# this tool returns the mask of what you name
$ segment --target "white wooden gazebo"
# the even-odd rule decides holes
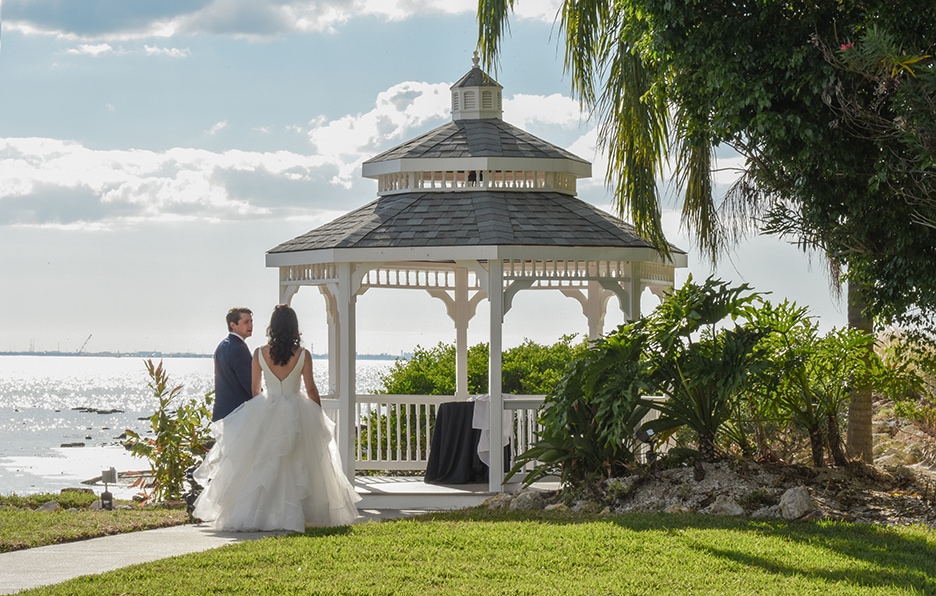
[[[456,400],[468,400],[467,363],[467,330],[480,301],[489,301],[489,393],[492,413],[505,411],[501,383],[502,322],[520,290],[556,290],[580,303],[587,320],[590,339],[602,334],[608,300],[615,297],[627,321],[640,316],[640,296],[647,287],[658,295],[674,284],[674,268],[686,266],[686,253],[672,246],[673,261],[666,261],[625,222],[576,198],[576,180],[591,176],[591,163],[502,121],[502,87],[479,68],[476,56],[473,68],[451,88],[452,121],[364,162],[362,176],[378,180],[378,199],[327,224],[273,248],[266,254],[266,266],[279,268],[280,301],[287,304],[303,286],[316,286],[324,297],[328,315],[329,390],[338,407],[338,445],[349,478],[355,474],[354,440],[359,422],[355,413],[356,298],[370,288],[422,290],[443,301],[456,329]],[[505,471],[502,450],[491,448],[489,491],[501,490]],[[490,437],[503,435],[503,416],[490,415]]]

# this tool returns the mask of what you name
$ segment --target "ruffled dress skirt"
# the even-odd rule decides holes
[[[334,424],[324,413],[318,404],[299,393],[270,395],[261,394],[246,402],[226,417],[211,425],[216,442],[203,463],[195,472],[195,478],[204,488],[195,503],[193,515],[218,530],[243,531],[288,530],[302,532],[309,526],[334,526],[351,524],[358,516],[356,505],[360,498],[344,474],[335,439]]]

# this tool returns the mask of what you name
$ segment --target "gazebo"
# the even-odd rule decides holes
[[[580,302],[591,340],[601,336],[609,298],[615,297],[626,320],[639,318],[641,293],[647,288],[659,295],[674,284],[674,268],[686,266],[686,252],[671,246],[672,260],[667,261],[627,223],[575,197],[577,179],[591,177],[591,163],[511,125],[502,119],[502,87],[479,67],[476,53],[473,68],[451,87],[452,121],[363,162],[362,176],[378,180],[377,199],[329,223],[270,249],[266,255],[266,266],[279,268],[279,301],[289,303],[300,287],[316,286],[325,298],[328,324],[329,394],[337,405],[338,446],[349,478],[358,467],[354,453],[360,415],[356,412],[356,298],[371,288],[423,290],[443,302],[456,330],[456,401],[468,400],[466,331],[480,301],[489,301],[489,360],[490,437],[503,436],[505,399],[501,384],[502,324],[517,292],[524,290],[555,290]],[[500,449],[490,449],[489,490],[495,492],[502,488],[506,464]]]

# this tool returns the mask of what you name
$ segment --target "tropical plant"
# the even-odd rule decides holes
[[[542,428],[537,439],[529,449],[518,455],[507,479],[531,466],[522,482],[528,484],[547,476],[558,476],[564,484],[574,483],[584,487],[593,486],[597,479],[622,475],[628,465],[634,462],[636,442],[635,431],[650,409],[639,401],[643,391],[650,388],[642,382],[649,377],[645,361],[640,358],[644,336],[636,329],[641,326],[640,322],[620,327],[617,332],[600,339],[573,359],[570,367],[555,389],[548,394],[540,412],[539,420]]]
[[[874,343],[874,337],[854,329],[834,329],[824,336],[820,336],[815,322],[803,320],[799,326],[775,333],[771,339],[774,344],[771,350],[778,374],[774,397],[782,413],[790,422],[808,433],[814,466],[821,466],[824,462],[824,454],[827,450],[837,466],[847,463],[840,430],[841,421],[851,391],[855,386],[870,387],[880,378],[881,370],[876,359],[865,359],[865,349]]]
[[[185,491],[185,473],[187,469],[197,464],[208,451],[213,441],[209,428],[213,392],[209,392],[203,399],[193,398],[176,406],[183,385],[171,387],[168,373],[164,370],[162,360],[157,366],[148,358],[145,364],[150,379],[148,383],[158,404],[158,408],[149,419],[152,437],[145,437],[130,429],[125,430],[126,439],[125,446],[134,456],[148,459],[155,480],[150,493],[141,478],[138,482],[146,500],[154,499],[158,501],[181,499]]]
[[[791,419],[803,414],[812,422],[811,411],[807,405],[805,413],[797,407],[795,414],[791,416],[784,401],[779,397],[780,387],[790,383],[788,377],[801,367],[817,335],[817,326],[814,320],[808,316],[808,309],[786,300],[776,306],[767,300],[747,308],[744,315],[749,323],[766,331],[758,345],[768,363],[752,381],[744,395],[738,412],[729,423],[729,432],[742,448],[744,454],[752,454],[763,460],[773,460],[782,458],[777,453],[778,436],[789,437],[797,428],[807,430],[813,427],[810,423],[795,425]],[[747,438],[752,433],[754,437],[751,447]]]
[[[742,395],[766,363],[758,344],[766,330],[753,326],[729,325],[747,312],[747,307],[761,299],[759,294],[750,292],[748,284],[732,287],[726,282],[709,278],[701,285],[693,283],[691,276],[681,288],[670,295],[646,320],[648,338],[642,355],[653,367],[651,376],[655,394],[667,395],[667,400],[647,401],[647,405],[660,412],[660,417],[647,425],[659,434],[681,427],[687,427],[696,434],[699,456],[705,462],[716,458],[716,440],[733,413],[737,412]]]
[[[710,278],[698,285],[690,277],[681,289],[668,295],[662,304],[643,319],[623,325],[578,356],[559,385],[547,397],[540,411],[541,433],[532,447],[518,456],[509,476],[531,467],[523,482],[529,483],[548,475],[558,475],[563,483],[589,484],[597,478],[623,475],[635,461],[638,431],[649,429],[663,438],[682,427],[693,431],[701,458],[712,461],[716,454],[716,438],[735,408],[744,387],[762,364],[756,346],[763,333],[760,329],[721,327],[743,313],[746,306],[759,299],[759,294],[749,292],[748,286],[729,287],[726,282]],[[660,412],[659,419],[644,422],[651,408]],[[646,396],[666,395],[666,400],[650,400]]]

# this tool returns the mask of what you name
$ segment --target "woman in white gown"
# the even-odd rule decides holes
[[[193,515],[220,530],[290,530],[301,532],[308,526],[350,525],[358,516],[356,503],[360,498],[344,474],[334,437],[334,424],[322,411],[318,392],[312,376],[311,354],[301,346],[296,312],[287,305],[278,305],[274,310],[268,330],[269,343],[254,352],[252,381],[254,397],[211,426],[216,442],[195,474],[195,480],[205,487],[195,502]],[[300,382],[305,384],[306,394],[300,392]],[[261,377],[267,392],[261,393]]]

